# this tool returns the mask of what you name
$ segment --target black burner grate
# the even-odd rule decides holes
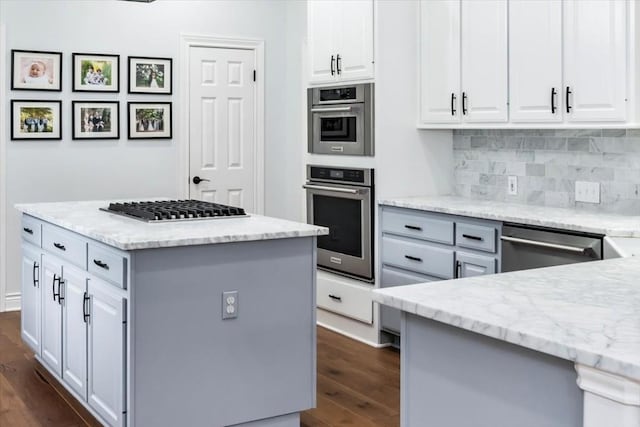
[[[247,216],[244,209],[237,207],[197,200],[169,200],[167,201],[150,201],[115,203],[110,203],[109,207],[103,210],[110,212],[132,217],[147,221],[172,221],[196,219],[207,219],[236,216]]]

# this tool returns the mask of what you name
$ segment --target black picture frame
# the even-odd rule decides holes
[[[11,100],[11,141],[62,140],[62,101],[58,100]],[[52,109],[49,113],[34,111],[32,116],[30,116],[25,119],[22,118],[23,109],[46,109],[48,108]],[[49,124],[52,130],[48,132]],[[50,113],[52,117],[47,116]],[[46,119],[45,123],[42,119]]]
[[[71,112],[72,118],[72,140],[116,140],[120,139],[120,101],[94,101],[88,100],[86,101],[72,101],[72,108]],[[94,110],[99,109],[101,106],[110,107],[108,124],[106,124],[104,118],[105,112],[101,112],[100,119],[91,115],[92,116],[86,116],[90,113],[86,111],[83,118],[83,109]]]
[[[173,62],[172,58],[149,57],[139,56],[128,56],[128,94],[147,94],[168,95],[172,95],[173,67]],[[152,78],[148,73],[153,71],[162,78],[160,79]]]
[[[62,92],[62,72],[63,52],[12,49],[11,52],[11,90],[18,90],[41,91],[49,91]],[[32,71],[41,75],[35,76],[31,74]]]
[[[128,119],[128,139],[172,139],[172,102],[145,102],[133,101],[128,103],[127,113]],[[139,119],[140,115],[140,110],[156,110],[155,112],[149,111],[148,118]],[[157,110],[162,110],[161,118],[153,117],[154,115],[158,114]]]
[[[120,89],[120,55],[116,54],[82,53],[72,53],[72,92],[79,92],[119,93]],[[89,76],[89,69],[93,70]]]

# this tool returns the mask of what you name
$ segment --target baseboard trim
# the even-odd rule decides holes
[[[7,293],[5,296],[5,311],[19,311],[21,308],[21,294],[19,293]]]
[[[347,332],[341,329],[333,327],[327,324],[317,320],[316,324],[321,327],[340,334],[357,341],[368,345],[375,348],[381,348],[388,347],[392,344],[386,343],[375,343],[371,341],[366,340],[356,335]]]

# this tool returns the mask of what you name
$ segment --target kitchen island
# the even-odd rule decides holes
[[[622,258],[446,281],[396,287],[374,291],[374,301],[402,310],[401,401],[402,427],[427,426],[611,427],[640,426],[640,270],[640,258]]]
[[[103,424],[117,426],[174,426],[178,425],[298,427],[299,412],[315,406],[316,373],[315,324],[315,286],[316,236],[328,233],[325,228],[255,215],[245,217],[162,223],[147,223],[98,210],[109,205],[108,201],[26,204],[16,206],[23,214],[23,297],[22,336],[43,366]]]

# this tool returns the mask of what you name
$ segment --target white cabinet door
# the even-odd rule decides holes
[[[420,4],[421,25],[420,50],[421,114],[420,121],[426,123],[452,123],[459,122],[462,113],[460,106],[460,2],[447,0],[422,0]]]
[[[125,365],[126,333],[125,300],[122,291],[107,283],[93,278],[88,281],[89,307],[88,375],[88,404],[112,426],[122,426],[125,422]]]
[[[308,46],[309,68],[310,76],[309,81],[313,83],[322,83],[331,82],[335,80],[337,76],[336,67],[336,35],[341,25],[342,16],[340,2],[332,0],[310,0],[307,4],[308,30]]]
[[[562,0],[519,0],[509,2],[509,65],[510,113],[511,121],[516,123],[529,122],[559,122],[563,120],[562,107]]]
[[[336,34],[337,41],[336,58],[336,68],[339,80],[352,80],[373,78],[374,39],[373,18],[373,2],[369,0],[352,0],[340,2],[341,14],[340,26]]]
[[[628,1],[564,0],[564,78],[565,86],[563,94],[566,98],[569,89],[568,103],[565,107],[568,121],[573,122],[602,121],[625,121],[627,116],[626,93],[626,45],[626,18]]]
[[[21,314],[21,335],[24,342],[29,345],[39,356],[40,352],[41,304],[41,283],[40,278],[41,254],[40,249],[26,244],[22,248],[22,276],[21,297],[22,301]]]
[[[62,297],[63,331],[62,335],[63,341],[63,364],[62,375],[64,382],[86,400],[87,396],[87,326],[84,315],[85,311],[86,273],[65,263],[63,267],[63,290]]]
[[[481,275],[496,274],[496,259],[492,257],[478,255],[461,251],[456,251],[456,273],[458,278],[472,277]]]
[[[60,290],[60,282],[62,274],[62,263],[53,257],[43,254],[42,257],[42,264],[43,268],[42,275],[42,324],[41,328],[42,351],[41,355],[44,362],[58,375],[62,376],[62,307],[58,301],[58,297]]]
[[[462,0],[461,7],[461,16],[462,28],[461,33],[462,87],[463,120],[469,122],[506,122],[508,118],[507,61],[507,0]]]

